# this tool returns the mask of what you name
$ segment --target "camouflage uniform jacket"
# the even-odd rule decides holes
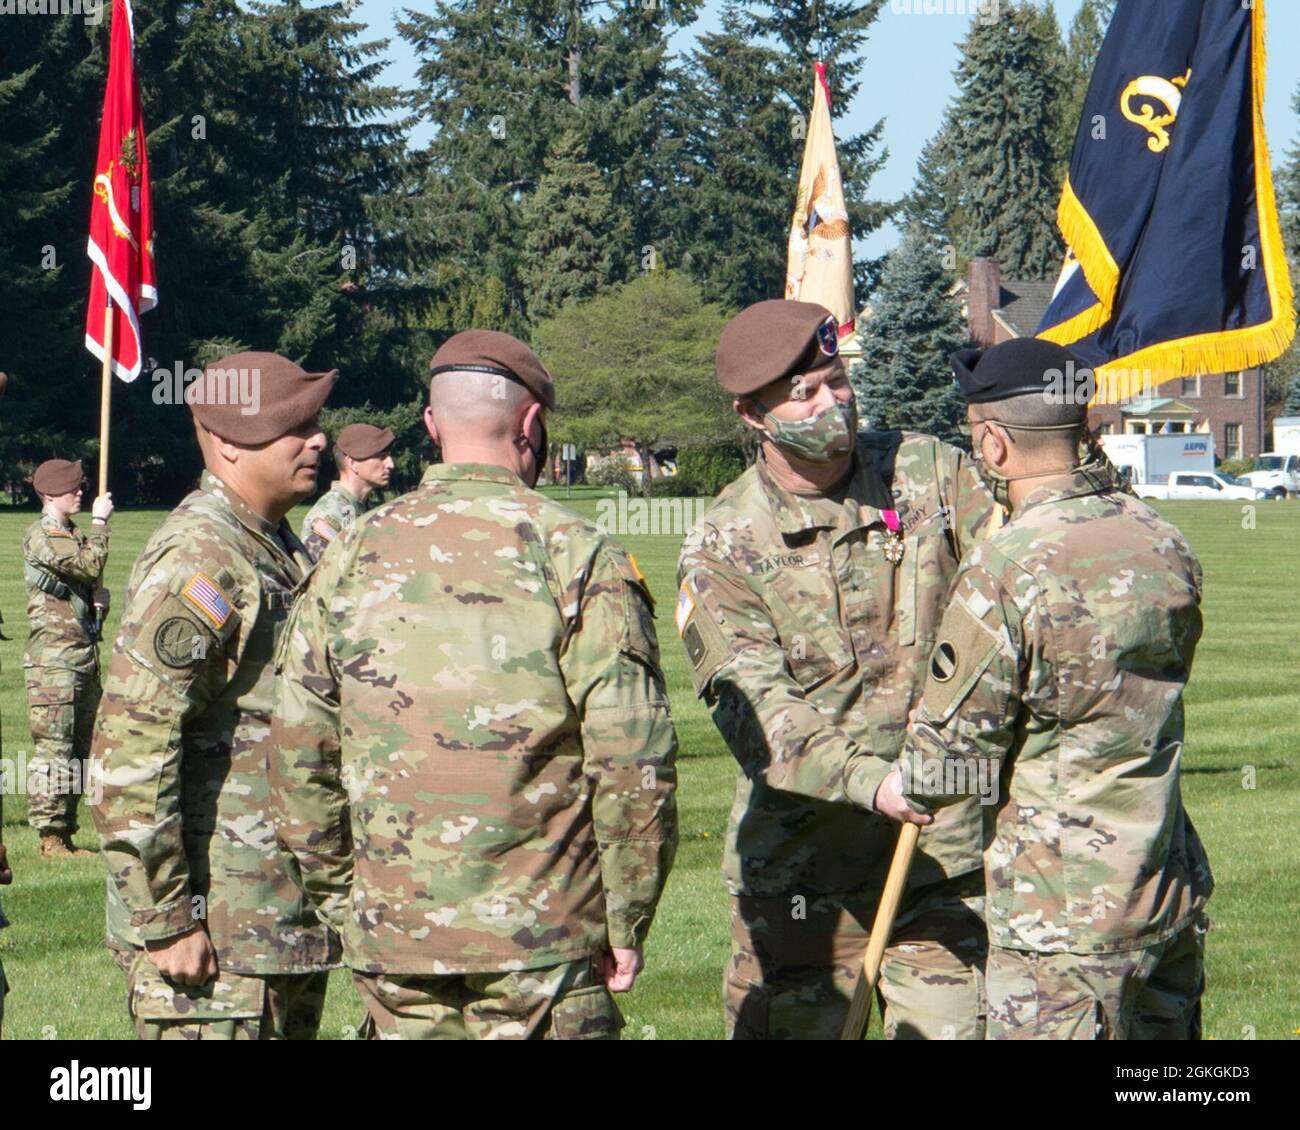
[[[70,522],[65,523],[45,513],[27,531],[23,543],[24,572],[35,571],[71,590],[69,595],[57,595],[43,590],[27,579],[28,615],[31,631],[24,657],[24,667],[55,667],[93,673],[97,668],[97,649],[90,632],[93,621],[92,598],[107,559],[109,535],[107,524],[94,524],[87,535]]]
[[[1177,933],[1205,903],[1213,887],[1208,862],[1181,800],[1179,773],[1184,733],[1183,693],[1201,630],[1201,566],[1180,533],[1145,504],[1085,469],[1042,483],[1015,511],[1011,521],[965,560],[941,629],[924,695],[904,757],[906,793],[917,808],[940,806],[970,789],[964,782],[976,758],[997,759],[1003,800],[986,809],[987,913],[991,944],[1011,949],[1087,954],[1151,946]]]
[[[198,490],[186,497],[151,537],[135,564],[98,714],[92,757],[95,773],[102,773],[103,798],[93,812],[115,891],[130,916],[129,931],[116,930],[112,942],[133,944],[180,935],[204,916],[223,974],[284,974],[319,970],[338,948],[304,900],[294,878],[292,861],[277,845],[267,803],[267,769],[274,684],[273,653],[308,564],[305,551],[286,523],[273,526],[207,472]]]
[[[303,519],[300,536],[312,560],[317,562],[328,545],[344,530],[351,526],[365,510],[365,504],[343,486],[337,480],[330,488],[312,507]]]
[[[632,558],[598,528],[532,489],[502,467],[465,463],[430,467],[418,488],[372,511],[337,539],[314,570],[283,650],[273,774],[277,832],[297,857],[306,887],[342,935],[348,964],[366,973],[449,974],[542,967],[580,958],[608,945],[630,947],[644,940],[672,863],[676,842],[675,735],[663,682],[649,591]]]
[[[732,893],[765,897],[795,893],[847,893],[880,886],[898,834],[891,822],[869,810],[876,787],[901,751],[910,710],[919,698],[929,653],[958,561],[1002,513],[963,454],[931,437],[895,432],[861,433],[847,495],[831,525],[825,498],[817,506],[776,486],[761,461],[723,491],[681,546],[677,618],[697,689],[740,766],[724,861],[724,873]],[[919,885],[980,867],[979,813],[970,803],[938,820],[923,836],[912,879]],[[885,558],[887,510],[897,512],[904,552],[898,565]]]

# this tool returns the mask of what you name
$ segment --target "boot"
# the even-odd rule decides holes
[[[39,854],[41,858],[71,858],[73,853],[62,834],[55,832],[41,832]]]
[[[44,858],[92,858],[96,853],[75,847],[71,839],[71,832],[54,832],[48,831],[41,834],[40,845],[40,856]]]

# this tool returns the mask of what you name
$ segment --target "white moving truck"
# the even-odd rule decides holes
[[[1209,433],[1170,433],[1166,434],[1110,434],[1099,437],[1101,444],[1111,462],[1122,471],[1127,470],[1134,488],[1149,485],[1167,486],[1173,473],[1188,471],[1214,472],[1215,464],[1214,436]]]
[[[1272,453],[1281,454],[1300,455],[1300,417],[1278,417],[1273,422],[1273,440]]]

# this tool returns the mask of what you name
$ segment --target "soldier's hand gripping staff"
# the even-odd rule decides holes
[[[737,315],[721,334],[717,375],[745,424],[761,435],[762,458],[724,491],[682,544],[677,619],[695,684],[740,767],[723,868],[732,897],[733,952],[723,987],[728,1025],[734,1037],[836,1038],[841,1030],[896,837],[894,826],[870,808],[877,786],[898,755],[957,563],[994,518],[994,502],[961,452],[926,435],[859,431],[853,396],[837,347],[835,318],[814,303],[760,302]],[[971,803],[945,814],[927,833],[885,968],[886,1031],[899,1037],[974,1038],[982,1034],[979,979],[984,947],[978,811]]]
[[[1011,520],[964,560],[929,663],[925,692],[897,772],[882,783],[876,807],[902,820],[945,807],[990,784],[997,787],[984,809],[990,952],[988,957],[989,1038],[1193,1038],[1199,1035],[1206,903],[1213,886],[1207,858],[1181,800],[1180,771],[1184,738],[1183,694],[1201,631],[1201,566],[1181,534],[1146,504],[1118,488],[1111,467],[1075,458],[1086,411],[1049,395],[1052,380],[1074,360],[1062,347],[1027,339],[954,356],[977,462],[994,492],[1011,506]]]
[[[23,660],[34,755],[29,767],[29,823],[39,833],[41,857],[91,856],[92,852],[74,848],[72,837],[78,829],[77,804],[86,782],[86,765],[100,691],[98,644],[100,625],[96,596],[107,559],[112,499],[108,493],[94,500],[89,532],[83,532],[72,519],[81,510],[83,473],[80,461],[51,459],[38,466],[31,482],[43,506],[40,518],[27,530],[23,544],[23,566],[31,631]]]

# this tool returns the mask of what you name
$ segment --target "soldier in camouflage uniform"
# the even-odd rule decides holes
[[[237,404],[191,404],[206,469],[198,489],[186,497],[151,537],[134,566],[95,735],[93,758],[103,797],[93,810],[110,876],[109,919],[111,943],[128,971],[130,1009],[138,1034],[144,1039],[313,1038],[320,1022],[328,968],[337,964],[338,944],[300,896],[288,857],[277,846],[267,804],[275,648],[310,561],[283,516],[312,491],[325,439],[316,419],[336,374],[307,372],[275,354],[247,353],[225,358],[208,371],[252,370],[261,386],[261,413],[244,416]]]
[[[302,523],[300,535],[313,561],[319,560],[328,544],[347,528],[365,511],[367,499],[372,492],[389,484],[395,463],[389,453],[395,437],[392,430],[358,422],[343,428],[333,446],[340,477],[308,512]]]
[[[89,856],[95,853],[74,848],[71,837],[78,829],[77,811],[100,691],[98,644],[100,623],[95,598],[108,554],[111,494],[95,499],[90,534],[83,533],[70,518],[81,509],[82,463],[55,459],[40,464],[31,482],[43,505],[41,517],[27,530],[23,544],[23,563],[31,630],[24,661],[33,754],[28,773],[28,822],[39,833],[41,857]]]
[[[1060,346],[1026,338],[954,358],[983,474],[1012,507],[1012,519],[964,560],[932,656],[925,691],[898,773],[882,784],[878,807],[901,819],[936,810],[970,793],[973,779],[1000,779],[1000,796],[985,808],[988,953],[989,1038],[1182,1039],[1199,1037],[1206,903],[1213,886],[1207,859],[1181,800],[1179,777],[1184,735],[1183,693],[1201,631],[1201,568],[1181,534],[1135,497],[1117,490],[1109,469],[1072,458],[1086,410],[1043,395],[1072,359]]]
[[[555,405],[551,378],[531,350],[505,333],[472,331],[454,336],[435,354],[426,421],[447,462],[429,468],[417,489],[373,511],[338,537],[318,564],[295,615],[283,656],[272,777],[278,835],[296,857],[305,887],[341,938],[377,1038],[616,1038],[623,1021],[610,993],[630,989],[675,850],[675,735],[660,668],[650,592],[634,560],[598,528],[532,489],[547,452],[543,412]]]
[[[994,519],[994,503],[960,452],[928,436],[896,432],[860,433],[830,313],[814,303],[760,302],[731,320],[718,346],[718,376],[747,425],[763,433],[762,458],[718,497],[681,546],[677,619],[696,686],[740,766],[723,863],[732,900],[732,957],[723,983],[728,1029],[734,1038],[838,1038],[858,975],[897,831],[869,807],[877,785],[899,753],[950,582],[959,560]],[[882,975],[886,1034],[892,1038],[979,1038],[983,1032],[980,979],[984,940],[978,811],[973,802],[950,811],[922,837],[918,862]]]

